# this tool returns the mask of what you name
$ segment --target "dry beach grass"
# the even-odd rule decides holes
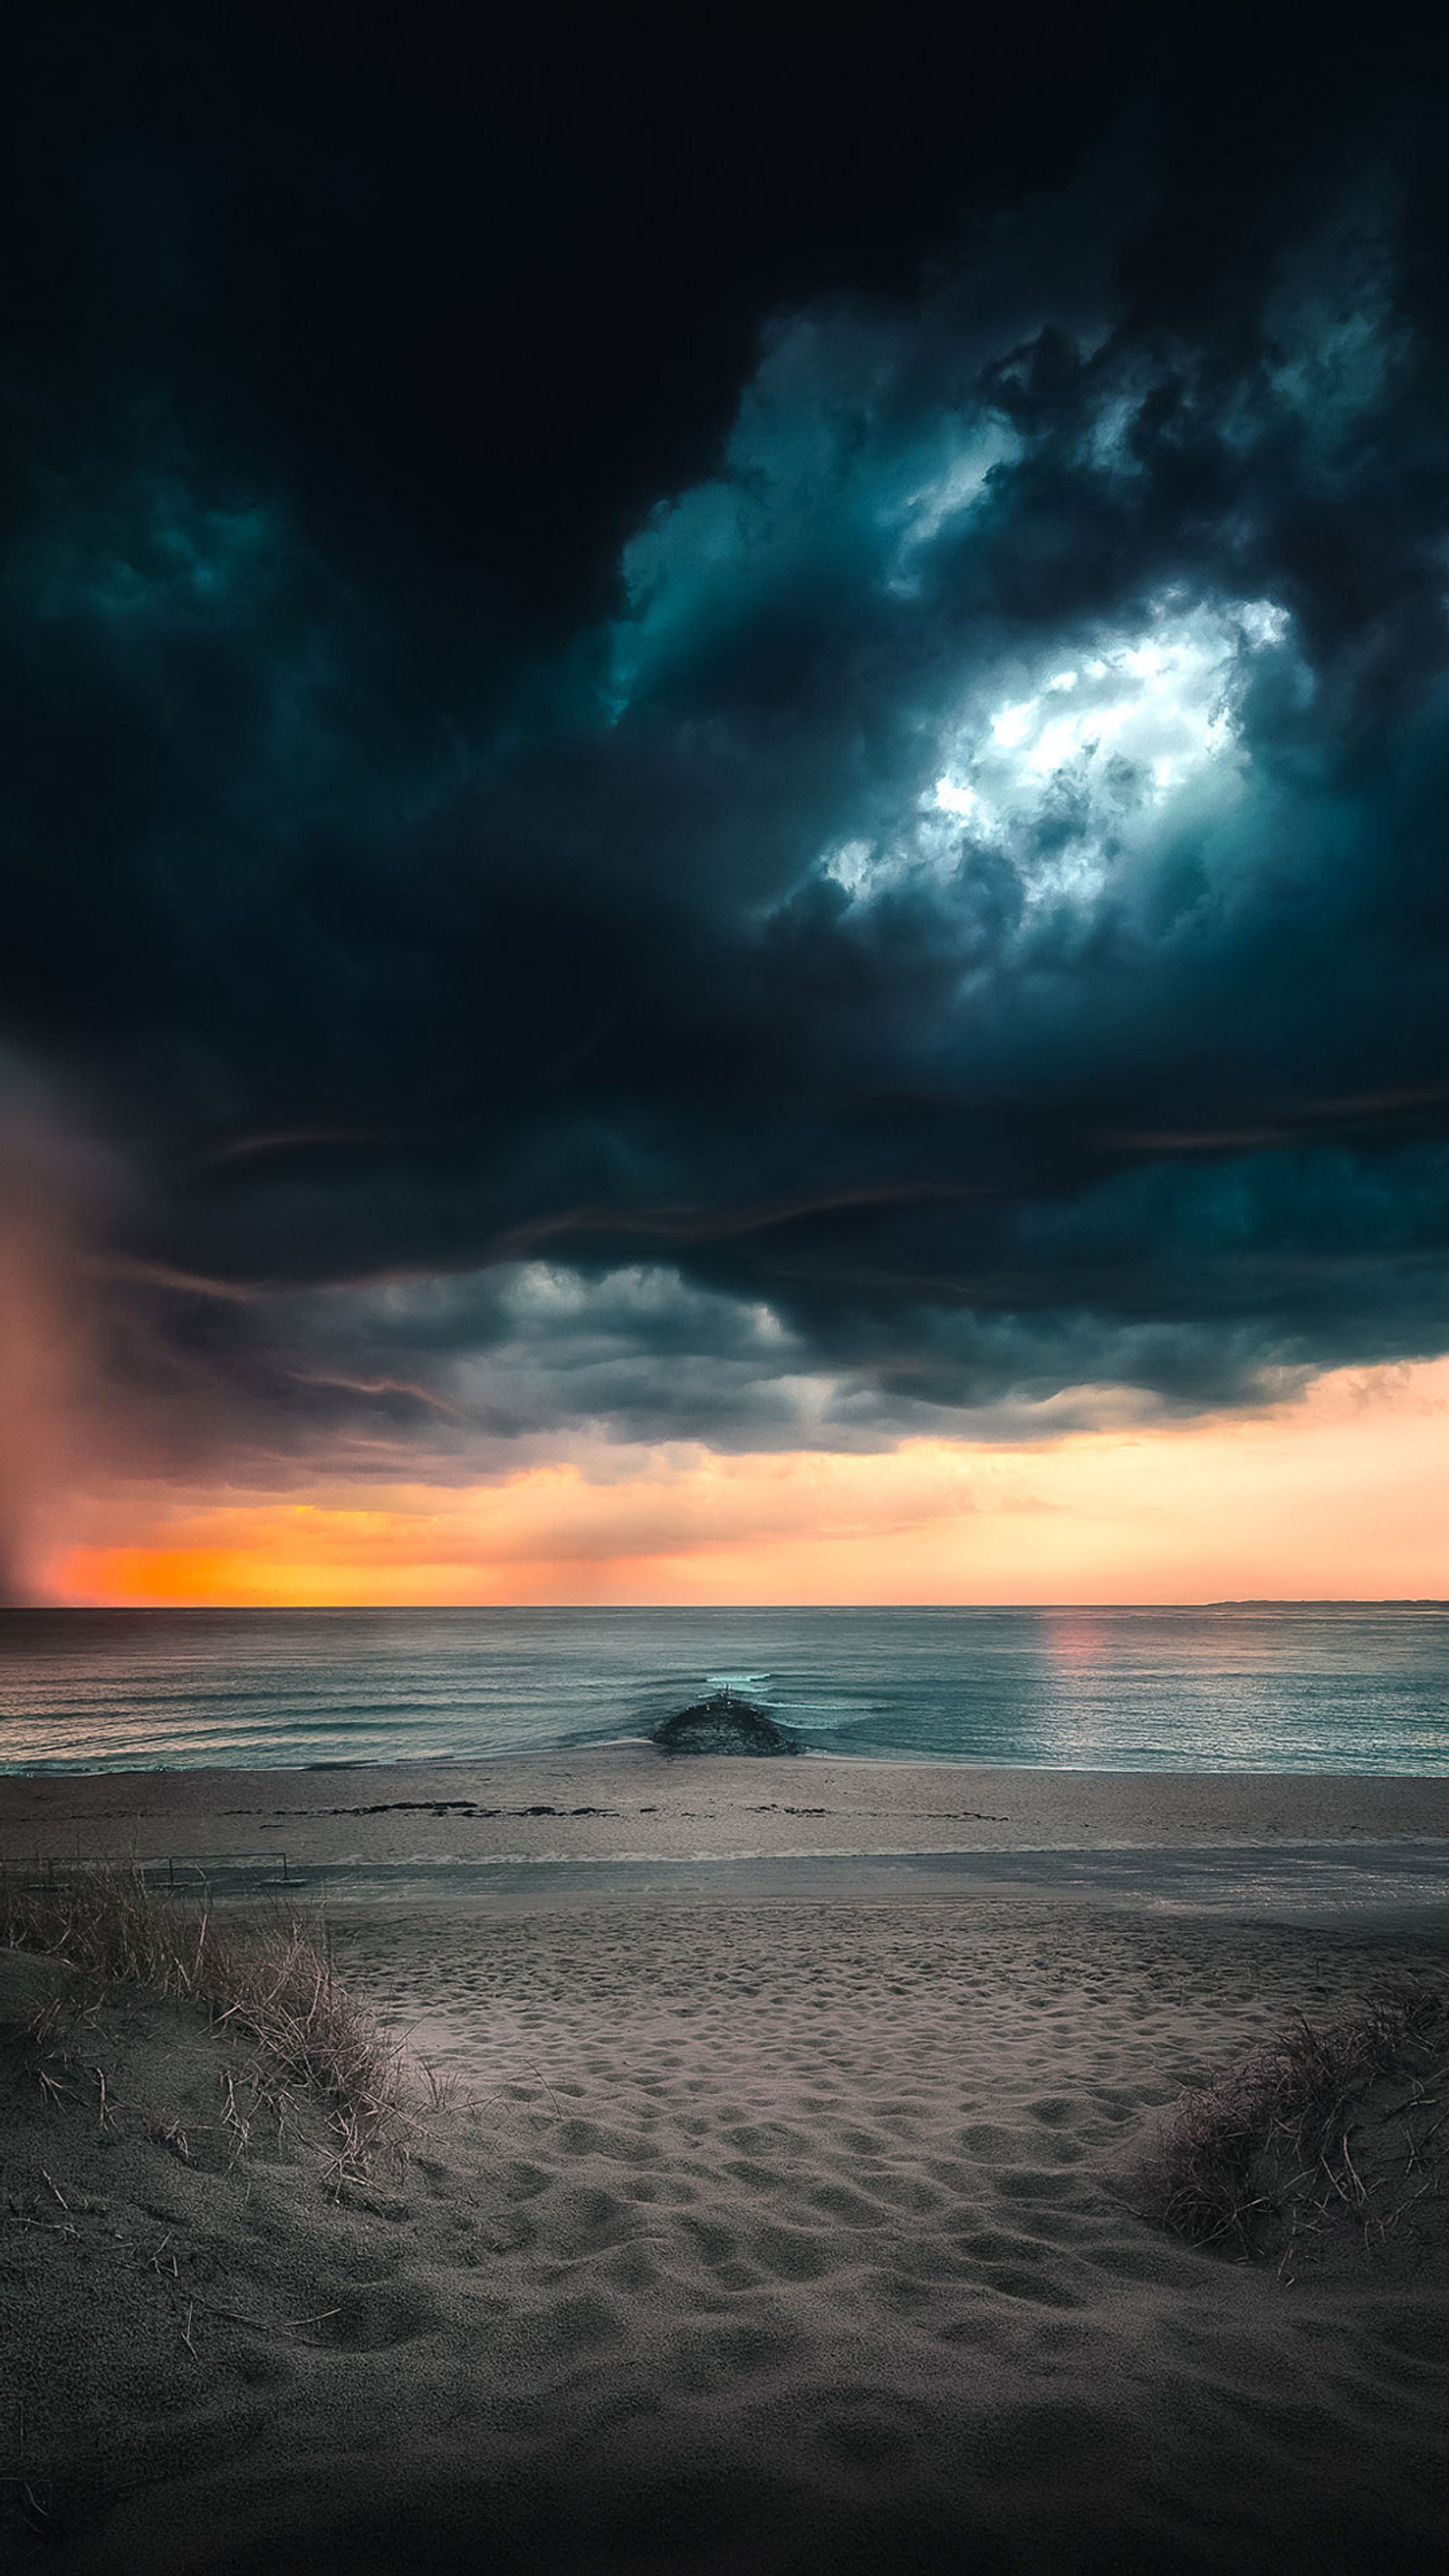
[[[250,2088],[285,2125],[288,2104],[301,2099],[324,2104],[334,2134],[333,2159],[339,2175],[365,2169],[380,2143],[399,2136],[405,2117],[404,2052],[334,1974],[328,1930],[304,1923],[291,1909],[218,1909],[204,1896],[193,1903],[153,1884],[136,1864],[103,1862],[71,1867],[37,1882],[0,1870],[0,1949],[38,1954],[73,1971],[23,2033],[41,2055],[57,2052],[61,2033],[86,2001],[94,2012],[118,1987],[194,2006],[215,2029],[251,2043]],[[232,2097],[231,2124],[239,2126]]]
[[[1143,2171],[1144,2201],[1155,2217],[1193,2242],[1252,2255],[1276,2251],[1281,2278],[1296,2278],[1310,2237],[1350,2227],[1361,2232],[1365,2248],[1385,2249],[1392,2235],[1421,2240],[1423,2228],[1446,2215],[1443,2188],[1449,2157],[1441,2143],[1449,2110],[1449,1980],[1418,1978],[1375,1991],[1366,2007],[1337,2022],[1315,2024],[1301,2015],[1269,2045],[1181,2097],[1165,2118]]]
[[[10,2411],[0,2410],[11,2546],[58,2576],[475,2576],[890,2576],[909,2565],[937,2576],[1262,2576],[1431,2563],[1449,2526],[1449,2245],[1444,2226],[1443,2032],[1426,1999],[1449,1969],[1445,1930],[1257,1922],[1042,1897],[609,1901],[415,1900],[335,1913],[331,1991],[354,1995],[387,2065],[408,2033],[456,2091],[344,2174],[332,2089],[290,2074],[281,2129],[254,2088],[266,2051],[240,2011],[122,1980],[73,2019],[62,2091],[47,2091],[35,2051],[0,2053]],[[1372,2223],[1319,2176],[1205,2244],[1163,2223],[1170,2158],[1225,2152],[1241,2199],[1295,2183],[1287,2144],[1298,2116],[1334,2162],[1344,2136]],[[202,1955],[222,1960],[233,1922],[212,1917]],[[1385,2017],[1384,1988],[1424,2000]]]

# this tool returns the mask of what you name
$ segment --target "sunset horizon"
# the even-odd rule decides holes
[[[1442,1541],[1436,1520],[1449,1396],[1449,1362],[1326,1376],[1273,1412],[998,1445],[916,1438],[883,1452],[712,1453],[680,1443],[655,1451],[601,1444],[475,1485],[333,1480],[268,1492],[123,1492],[82,1507],[90,1530],[38,1566],[33,1598],[41,1603],[329,1606],[756,1603],[1199,1604],[1230,1598],[1357,1600],[1441,1597]]]

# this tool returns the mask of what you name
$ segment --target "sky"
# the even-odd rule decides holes
[[[515,28],[430,4],[396,18],[142,4],[38,11],[17,32],[1,154],[0,425],[7,533],[0,589],[0,1599],[12,1602],[1005,1601],[1439,1596],[1449,1592],[1449,245],[1445,59],[1378,26],[1306,60],[1295,12],[1165,27],[1161,11],[840,21],[564,10]]]

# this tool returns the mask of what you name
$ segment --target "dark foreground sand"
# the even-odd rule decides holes
[[[243,2083],[244,2054],[164,2009],[109,2005],[78,2035],[66,2094],[53,2101],[0,2049],[7,2372],[0,2424],[10,2545],[74,2576],[553,2569],[568,2576],[804,2576],[804,2571],[1173,2571],[1429,2567],[1449,2537],[1449,2230],[1433,2190],[1386,2231],[1330,2222],[1280,2265],[1223,2260],[1170,2238],[1144,2216],[1138,2170],[1163,2105],[1301,2013],[1328,2020],[1397,1972],[1449,1974],[1449,1904],[1314,1923],[1062,1892],[730,1897],[616,1898],[596,1865],[587,1902],[417,1895],[421,1838],[389,1903],[334,1909],[333,1943],[344,1972],[460,2086],[405,2165],[331,2195],[318,2142],[274,2131]],[[1414,1794],[1365,1801],[1376,1836],[1444,1834],[1444,1796],[1425,1783],[1325,1783],[1179,1784],[1179,1833],[1203,1843],[1203,1790],[1228,1807],[1226,1841],[1322,1842],[1338,1789]],[[697,1764],[671,1775],[668,1799],[693,1803],[716,1850],[738,1805],[800,1797],[815,1766]],[[416,1784],[394,1771],[344,1801],[335,1775],[228,1775],[274,1807],[406,1802]],[[1058,1824],[1089,1816],[1104,1850],[1131,1842],[1145,1784],[1075,1779],[1057,1801]],[[1034,1831],[1052,1814],[1052,1775],[952,1771],[956,1806],[994,1812],[1028,1778]],[[137,1783],[5,1783],[0,1814],[13,1853],[40,1789],[145,1799]],[[244,2153],[223,2111],[227,2075],[252,2131]],[[482,1805],[564,1803],[484,1794]]]

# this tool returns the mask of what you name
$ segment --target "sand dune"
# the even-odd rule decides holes
[[[804,2570],[1329,2570],[1429,2562],[1449,2523],[1449,2260],[1432,2198],[1391,2239],[1332,2229],[1308,2278],[1195,2251],[1139,2215],[1132,2181],[1155,2115],[1186,2082],[1239,2055],[1293,2013],[1338,2015],[1389,1972],[1449,1968],[1449,1927],[1404,1937],[1001,1900],[403,1909],[338,1916],[334,1939],[348,1975],[464,2088],[407,2165],[330,2200],[316,2147],[254,2121],[244,2156],[218,2115],[226,2044],[170,2013],[111,2005],[81,2037],[72,2093],[47,2104],[12,2062],[5,2078],[10,2534],[71,2576],[552,2569],[568,2576],[804,2576]]]

